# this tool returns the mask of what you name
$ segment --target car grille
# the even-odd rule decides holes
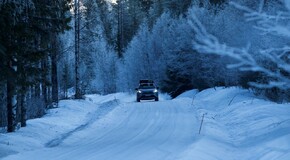
[[[153,94],[153,91],[143,91],[143,94]]]

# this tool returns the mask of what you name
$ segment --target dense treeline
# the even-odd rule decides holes
[[[69,28],[68,23],[71,17],[67,16],[69,9],[68,1],[56,0],[52,1],[40,0],[28,0],[18,1],[2,0],[0,4],[0,26],[1,62],[1,73],[0,77],[1,93],[1,125],[7,125],[7,130],[10,132],[14,131],[20,121],[22,126],[26,126],[26,118],[32,118],[42,116],[45,108],[50,104],[58,101],[58,96],[56,76],[58,46],[57,45],[57,35]]]
[[[140,79],[154,79],[163,91],[174,97],[186,90],[196,88],[200,90],[217,86],[239,86],[252,89],[276,101],[290,101],[289,85],[285,85],[289,80],[289,39],[289,9],[284,1],[267,0],[267,1],[238,0],[233,3],[229,0],[118,0],[114,3],[103,0],[79,0],[79,7],[78,16],[74,16],[74,1],[66,0],[23,0],[18,2],[7,0],[2,0],[0,6],[0,56],[2,60],[0,78],[0,127],[7,127],[7,131],[14,131],[17,126],[25,126],[26,119],[42,116],[49,107],[57,106],[58,99],[73,97],[76,87],[76,69],[78,73],[81,94],[105,94],[122,91],[132,92]],[[247,57],[255,62],[256,68],[233,54],[225,55],[230,51],[248,52]],[[285,27],[286,36],[264,27]],[[276,19],[276,21],[267,21],[260,17],[251,19],[251,15],[259,15],[270,16],[269,20]],[[78,64],[75,60],[75,43],[79,43]],[[81,33],[76,42],[75,32]],[[74,28],[75,21],[79,24],[79,28]],[[78,22],[73,18],[79,17]],[[272,56],[277,53],[280,57]],[[271,52],[271,56],[264,53]],[[281,77],[274,77],[275,73]],[[256,85],[261,83],[270,85]]]
[[[125,51],[122,64],[118,67],[121,70],[118,82],[128,90],[132,89],[136,84],[137,80],[143,78],[148,78],[155,79],[160,85],[162,90],[174,97],[188,89],[194,88],[203,89],[216,86],[239,86],[253,89],[256,93],[264,95],[272,100],[280,102],[289,101],[289,51],[288,47],[289,35],[288,27],[290,19],[287,1],[259,1],[241,0],[232,2],[230,1],[197,1],[193,1],[188,10],[179,10],[179,7],[169,9],[164,12],[151,27],[149,22],[143,23]],[[277,13],[277,9],[282,12]],[[177,12],[179,16],[175,16]],[[279,14],[283,15],[281,18]]]

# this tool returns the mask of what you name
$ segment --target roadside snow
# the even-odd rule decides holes
[[[186,160],[196,159],[203,160],[213,160],[211,159],[235,160],[289,160],[290,158],[290,104],[278,104],[261,99],[259,99],[250,92],[237,88],[234,87],[228,88],[207,89],[197,94],[194,99],[193,104],[197,113],[197,118],[201,121],[202,115],[205,115],[204,121],[199,140],[192,144],[182,155],[179,159]]]
[[[173,100],[169,100],[168,95],[161,95],[160,102],[145,101],[140,103],[135,102],[135,95],[124,93],[118,93],[107,95],[87,95],[85,100],[64,100],[59,103],[59,108],[49,110],[44,117],[28,121],[28,126],[14,133],[0,134],[0,159],[51,159],[94,159],[103,160],[107,159],[114,160],[145,160],[149,159],[176,160],[190,160],[194,159],[203,160],[289,160],[290,154],[290,104],[278,104],[258,98],[249,91],[235,87],[229,88],[214,88],[198,92],[194,90],[188,91]],[[204,119],[200,135],[199,129],[203,115]]]
[[[40,148],[58,145],[65,138],[72,132],[88,122],[92,116],[100,113],[98,112],[103,112],[109,108],[102,108],[102,110],[99,110],[100,104],[107,102],[113,101],[117,98],[130,97],[124,93],[118,93],[116,94],[108,95],[104,96],[98,95],[87,95],[85,100],[64,100],[60,101],[58,108],[48,110],[46,115],[44,117],[27,121],[27,127],[22,128],[14,133],[0,134],[0,159],[8,155],[18,153],[35,150]]]

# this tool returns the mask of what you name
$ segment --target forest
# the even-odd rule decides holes
[[[167,93],[173,98],[186,90],[195,89],[201,90],[221,86],[227,87],[236,86],[252,90],[258,95],[278,103],[286,103],[290,101],[290,2],[286,0],[261,0],[257,1],[247,0],[120,0],[113,1],[99,0],[0,0],[0,56],[1,60],[0,69],[0,128],[9,132],[13,132],[21,127],[26,127],[26,120],[43,116],[47,110],[56,107],[60,100],[70,98],[81,99],[84,94],[107,94],[119,92],[126,92],[133,93],[140,79],[152,79],[157,83],[163,93]]]

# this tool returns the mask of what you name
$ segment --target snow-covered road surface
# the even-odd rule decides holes
[[[28,159],[35,160],[153,160],[279,160],[289,160],[290,154],[290,103],[279,104],[259,98],[250,91],[236,87],[226,88],[220,87],[205,90],[197,93],[194,89],[185,93],[170,101],[162,95],[159,102],[149,101],[135,102],[135,95],[124,93],[117,93],[103,96],[99,95],[87,95],[85,100],[65,100],[61,101],[58,108],[49,110],[44,117],[27,121],[28,126],[13,133],[0,134],[0,160],[24,160]],[[200,135],[199,129],[203,115],[204,119]]]
[[[46,160],[55,159],[61,160],[74,159],[78,159],[115,160],[138,160],[142,159],[147,160],[156,160],[177,159],[178,154],[186,149],[189,145],[193,143],[194,137],[194,129],[196,129],[196,121],[193,112],[193,108],[187,103],[176,100],[170,102],[166,101],[153,102],[155,101],[144,101],[140,103],[134,102],[123,103],[101,119],[92,122],[88,127],[73,133],[57,146],[49,147],[29,152],[25,152],[17,155],[8,157],[7,159],[32,159],[48,159]]]

